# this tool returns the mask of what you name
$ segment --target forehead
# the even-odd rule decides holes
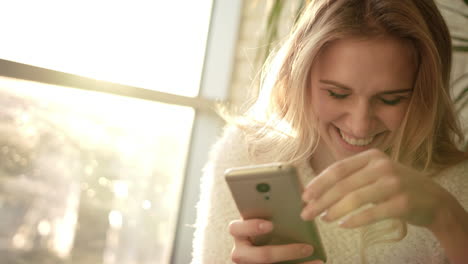
[[[410,42],[400,39],[388,36],[381,36],[372,38],[346,38],[334,41],[325,46],[321,51],[314,64],[312,70],[313,78],[327,79],[337,81],[346,85],[354,89],[379,90],[409,89],[413,86],[414,80],[416,74],[417,66],[415,51]]]

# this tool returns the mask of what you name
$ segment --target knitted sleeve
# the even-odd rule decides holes
[[[465,161],[461,163],[451,168],[450,168],[443,172],[441,174],[436,180],[443,187],[451,193],[458,201],[464,208],[464,209],[468,211],[468,161]]]
[[[229,233],[228,228],[230,221],[241,218],[224,178],[224,171],[231,167],[242,166],[250,164],[248,156],[248,149],[242,133],[238,128],[231,128],[225,130],[223,137],[212,147],[210,154],[210,159],[204,168],[201,180],[200,193],[200,199],[197,205],[197,216],[195,224],[196,229],[194,234],[192,258],[192,264],[231,263],[231,253],[233,246],[233,240]]]
[[[468,161],[463,162],[445,170],[440,173],[435,179],[440,185],[453,195],[453,196],[467,212],[468,210]],[[431,254],[433,259],[434,259],[432,263],[450,263],[439,241],[435,239],[433,243],[429,243],[431,247]]]

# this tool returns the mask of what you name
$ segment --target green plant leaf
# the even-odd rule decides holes
[[[279,25],[280,16],[283,9],[283,1],[275,0],[271,10],[269,10],[268,15],[266,27],[266,31],[264,33],[263,37],[261,37],[261,42],[262,42],[260,46],[261,48],[257,54],[256,62],[260,61],[262,65],[266,60],[270,52],[271,47],[273,42],[277,37]]]
[[[454,46],[452,47],[453,51],[462,52],[468,52],[468,46]]]

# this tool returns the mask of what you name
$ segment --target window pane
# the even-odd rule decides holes
[[[118,83],[189,96],[196,96],[198,93],[211,11],[212,0],[193,1],[191,0],[177,1],[155,0],[151,1],[111,1],[107,0],[61,1],[46,0],[42,1],[13,1],[3,2],[0,6],[0,26],[3,40],[0,44],[0,58]]]
[[[61,263],[65,260],[75,264],[87,263],[169,263],[175,230],[182,184],[194,113],[192,108],[162,104],[148,101],[0,77],[0,199],[0,259],[10,263]]]

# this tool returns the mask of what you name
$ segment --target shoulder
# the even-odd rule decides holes
[[[224,173],[228,168],[252,165],[251,156],[249,153],[249,146],[244,131],[239,127],[231,125],[227,125],[224,129],[222,134],[215,144],[210,148],[208,160],[203,169],[202,184],[204,187],[209,189],[209,186],[220,184],[224,186]]]
[[[443,181],[444,180],[450,180],[454,178],[467,178],[468,168],[468,160],[464,160],[456,164],[441,170],[437,173],[436,179]]]
[[[440,171],[434,179],[437,182],[443,187],[451,193],[468,209],[468,194],[466,191],[468,188],[468,159],[458,163],[457,164]]]
[[[200,198],[196,206],[197,210],[197,215],[193,243],[193,256],[192,263],[222,263],[229,259],[231,250],[233,246],[232,238],[229,234],[228,229],[229,222],[240,217],[239,213],[229,191],[227,184],[224,179],[224,171],[229,168],[233,167],[242,166],[249,162],[248,147],[247,141],[243,131],[235,126],[229,125],[224,128],[222,135],[211,148],[208,162],[203,169],[203,174],[200,180]]]
[[[249,163],[250,161],[249,149],[247,140],[244,131],[240,128],[234,125],[229,125],[225,127],[222,135],[212,147],[210,151],[209,158],[209,163],[216,164],[220,165],[221,167],[228,166],[235,166],[239,164],[243,166],[243,163]]]

